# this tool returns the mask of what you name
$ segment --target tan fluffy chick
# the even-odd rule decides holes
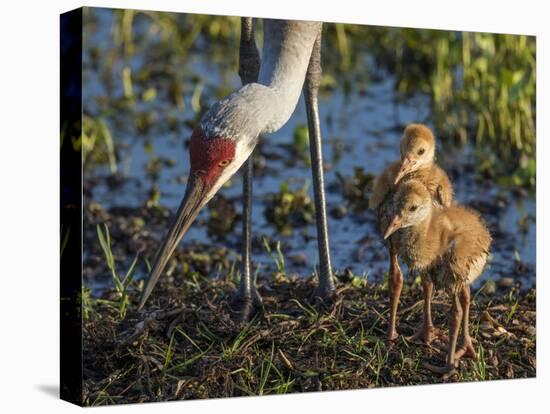
[[[464,355],[472,357],[476,355],[469,332],[470,285],[481,275],[486,264],[492,239],[490,234],[479,214],[473,210],[455,204],[451,207],[435,208],[430,192],[423,183],[417,180],[409,180],[399,187],[393,198],[394,215],[384,234],[385,239],[398,232],[400,236],[398,254],[411,269],[428,275],[436,288],[446,290],[452,299],[452,307],[449,317],[449,347],[445,367],[430,367],[434,372],[446,373],[454,369],[460,357]],[[462,342],[461,347],[457,352],[456,345],[462,323]]]
[[[369,207],[378,211],[379,224],[382,232],[386,229],[394,213],[393,204],[393,196],[401,184],[413,179],[419,180],[425,185],[437,206],[449,207],[453,201],[453,188],[447,175],[435,162],[436,141],[432,132],[427,126],[420,124],[410,124],[405,129],[400,142],[401,159],[390,164],[374,181],[372,194],[369,200]],[[390,321],[388,327],[388,340],[395,340],[397,336],[397,310],[403,283],[403,277],[397,257],[397,252],[400,242],[399,234],[388,239],[388,246],[390,259],[389,274],[390,304]],[[435,338],[436,332],[431,317],[431,301],[433,290],[433,286],[430,279],[425,277],[421,273],[424,292],[425,315],[428,319],[422,326],[410,339],[428,344]]]

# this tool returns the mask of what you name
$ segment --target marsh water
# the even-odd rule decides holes
[[[152,189],[159,194],[158,204],[175,212],[183,196],[189,165],[186,143],[201,113],[218,98],[241,86],[235,67],[238,50],[236,42],[232,47],[211,45],[199,34],[188,51],[157,47],[163,34],[149,17],[141,16],[133,22],[135,47],[130,54],[117,39],[116,12],[108,9],[96,9],[93,15],[86,15],[84,51],[84,114],[94,119],[101,119],[109,129],[116,149],[116,167],[100,162],[85,170],[85,187],[89,182],[91,190],[85,200],[106,207],[141,207],[150,200]],[[430,100],[420,92],[406,99],[397,95],[394,75],[377,68],[369,52],[361,51],[360,65],[344,75],[325,78],[320,101],[320,115],[323,140],[329,233],[333,268],[339,271],[348,268],[371,281],[381,281],[387,269],[387,254],[377,231],[375,213],[343,196],[342,188],[358,174],[376,174],[399,156],[399,140],[403,127],[409,122],[424,122],[430,125]],[[459,145],[439,142],[437,160],[450,175],[459,201],[480,210],[495,237],[490,264],[477,284],[506,277],[526,287],[535,285],[535,199],[532,192],[501,186],[477,173],[474,144]],[[305,187],[312,198],[311,173],[307,160],[308,149],[300,145],[299,138],[306,122],[305,108],[302,98],[290,120],[279,132],[263,137],[255,154],[258,173],[254,178],[253,201],[253,231],[256,238],[266,237],[273,241],[282,241],[286,272],[309,276],[317,263],[316,231],[314,221],[293,226],[291,234],[281,232],[266,216],[265,212],[273,195],[279,193],[282,183],[287,183],[291,191]],[[206,223],[210,213],[207,206],[181,243],[201,242],[227,247],[237,260],[241,221],[237,218],[234,226],[222,235],[210,235]],[[240,212],[241,174],[237,174],[219,193]],[[260,267],[260,274],[274,267],[273,260],[265,250],[256,248],[253,254],[254,268]],[[91,288],[101,288],[109,283],[110,274],[86,279]],[[121,177],[121,184],[114,189],[111,183],[114,176]],[[141,270],[137,278],[146,277]]]

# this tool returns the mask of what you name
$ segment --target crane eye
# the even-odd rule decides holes
[[[220,161],[218,165],[220,167],[226,167],[230,162],[229,158],[224,160]]]
[[[417,154],[420,156],[424,154],[425,150],[426,149],[422,148],[418,150]]]
[[[409,207],[409,211],[413,212],[416,211],[418,206],[414,205],[413,205]]]

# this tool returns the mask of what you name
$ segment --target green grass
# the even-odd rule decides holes
[[[122,277],[117,273],[115,260],[112,252],[110,235],[108,226],[104,223],[104,230],[102,230],[100,225],[97,225],[98,240],[105,256],[107,265],[111,272],[112,279],[114,290],[119,297],[118,306],[120,318],[123,319],[126,315],[127,308],[129,304],[128,293],[127,291],[129,286],[133,279],[133,273],[139,257],[135,256],[125,275]]]
[[[454,377],[445,380],[423,368],[423,361],[444,364],[445,353],[444,344],[430,348],[409,343],[401,336],[393,345],[385,342],[387,317],[387,291],[377,283],[356,288],[349,282],[339,283],[340,297],[330,309],[317,308],[307,301],[314,286],[311,280],[259,283],[265,306],[264,314],[244,324],[231,320],[227,300],[236,287],[230,282],[201,280],[198,285],[181,285],[175,292],[173,285],[162,280],[144,313],[129,307],[124,322],[113,303],[98,297],[84,325],[84,364],[88,368],[84,389],[85,405],[103,405],[112,403],[277,394],[293,392],[350,389],[447,382],[531,377],[535,375],[535,341],[523,328],[534,325],[535,294],[512,295],[512,301],[505,295],[487,297],[481,294],[471,308],[472,334],[476,342],[477,358],[462,360]],[[404,336],[410,334],[421,320],[421,307],[411,306],[422,298],[421,287],[413,286],[403,293],[399,314],[399,332]],[[437,294],[434,300],[434,322],[445,330],[449,307],[446,296]],[[502,335],[496,330],[474,328],[483,311],[489,312],[495,320],[513,335]],[[153,312],[175,309],[180,309],[169,317],[159,316],[135,334],[135,329]],[[132,285],[128,292],[132,304],[140,294]],[[514,306],[519,324],[508,321],[508,316]],[[114,292],[106,292],[106,298]]]
[[[506,318],[506,322],[509,323],[512,319],[517,310],[519,305],[519,301],[516,301],[511,307],[509,312],[508,313]]]
[[[483,381],[487,379],[487,364],[485,360],[485,351],[482,345],[479,345],[477,352],[477,357],[474,364],[474,371],[476,375],[477,379]]]
[[[264,248],[275,264],[278,274],[285,274],[285,261],[284,256],[281,249],[281,242],[277,241],[274,253],[268,241],[265,237],[261,240],[263,241]]]

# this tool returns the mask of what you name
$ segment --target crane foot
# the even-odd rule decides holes
[[[230,310],[233,318],[238,321],[243,322],[247,322],[263,310],[263,303],[261,297],[255,288],[249,294],[244,294],[239,291],[231,298],[230,305]]]
[[[337,293],[336,289],[332,283],[331,285],[327,286],[318,286],[314,291],[311,300],[314,304],[329,307],[333,305],[337,297]]]

